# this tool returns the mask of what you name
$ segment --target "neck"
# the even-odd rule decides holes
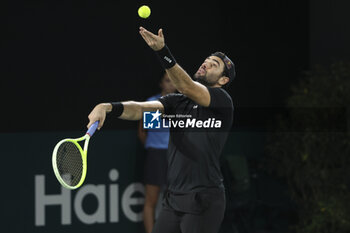
[[[216,83],[217,84],[209,85],[205,85],[206,87],[215,88],[220,87],[218,88],[223,87],[221,85]]]

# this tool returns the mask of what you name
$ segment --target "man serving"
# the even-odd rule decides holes
[[[224,53],[216,52],[207,57],[193,77],[194,81],[177,63],[165,43],[162,28],[156,35],[140,26],[140,33],[144,40],[155,52],[174,86],[181,93],[165,95],[158,100],[142,102],[128,101],[105,103],[98,104],[88,116],[89,122],[88,127],[96,121],[100,121],[98,129],[102,127],[106,118],[106,113],[112,112],[122,120],[141,120],[144,111],[159,111],[167,115],[189,115],[198,120],[214,119],[221,122],[219,129],[202,128],[198,129],[192,127],[179,129],[171,128],[167,156],[168,165],[167,184],[167,190],[164,196],[163,206],[153,229],[152,233],[217,233],[224,215],[225,205],[225,195],[219,159],[232,124],[233,116],[233,106],[231,97],[222,87],[226,86],[235,78],[235,68],[233,63]]]

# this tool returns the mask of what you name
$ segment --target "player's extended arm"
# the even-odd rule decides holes
[[[185,70],[181,69],[183,68],[177,64],[174,65],[174,66],[168,69],[166,69],[166,71],[170,79],[177,90],[191,99],[200,105],[207,107],[210,103],[210,95],[208,89],[203,85],[197,82],[192,80]]]
[[[207,107],[210,103],[210,95],[208,89],[203,85],[197,82],[192,80],[185,70],[184,70],[177,64],[176,64],[170,68],[166,69],[166,71],[173,84],[177,90],[191,99],[200,105]],[[165,46],[165,42],[163,32],[160,28],[157,35],[156,35],[142,27],[140,27],[140,33],[143,38],[148,45],[156,52],[162,50]]]
[[[129,120],[138,120],[142,119],[143,112],[146,111],[154,111],[158,110],[162,112],[163,112],[164,108],[163,104],[161,102],[157,101],[135,102],[137,101],[125,101],[120,103],[123,105],[123,110],[120,116],[119,117],[120,119]],[[96,105],[89,115],[88,116],[89,122],[87,126],[89,128],[94,122],[99,121],[100,121],[98,128],[99,129],[102,127],[106,118],[106,114],[112,111],[113,108],[111,103],[103,103]]]

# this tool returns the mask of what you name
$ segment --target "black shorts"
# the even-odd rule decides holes
[[[200,192],[183,195],[174,195],[165,193],[163,203],[163,207],[158,217],[154,227],[152,233],[218,233],[224,216],[225,208],[225,193],[222,189],[214,192]]]
[[[162,186],[166,184],[167,176],[167,159],[166,157],[167,149],[162,149],[148,148],[146,154],[144,170],[144,183],[153,185]]]

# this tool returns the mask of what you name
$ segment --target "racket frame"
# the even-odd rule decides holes
[[[52,164],[55,175],[57,179],[64,188],[71,189],[71,190],[79,188],[83,183],[85,179],[87,172],[87,154],[88,146],[90,138],[90,135],[87,133],[85,136],[78,138],[73,139],[71,138],[64,139],[58,142],[53,151],[52,158]],[[58,149],[63,142],[71,142],[78,148],[82,158],[83,167],[81,179],[77,185],[73,186],[67,184],[60,175],[57,164],[57,153]],[[82,148],[78,142],[82,141],[85,140],[84,146],[84,150]]]

